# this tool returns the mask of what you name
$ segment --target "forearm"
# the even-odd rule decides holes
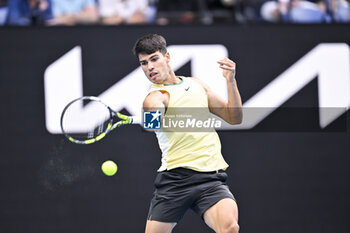
[[[223,76],[226,80],[227,84],[228,100],[226,101],[212,91],[207,86],[203,84],[203,85],[207,92],[209,103],[209,107],[211,112],[224,120],[230,124],[240,124],[242,121],[242,104],[241,99],[237,85],[235,77],[236,71],[236,66],[235,62],[227,58],[220,59],[218,62],[223,73],[222,72]]]
[[[234,77],[233,77],[226,81],[227,82],[228,100],[225,111],[225,119],[228,123],[233,124],[240,124],[242,121],[243,114],[242,113],[242,103],[236,80]]]
[[[218,116],[230,124],[240,124],[242,121],[242,104],[241,99],[236,80],[234,78],[227,80],[227,85],[228,99],[227,101],[223,99],[218,95],[212,91],[207,87],[206,88],[209,102],[208,102],[210,110],[212,113]]]

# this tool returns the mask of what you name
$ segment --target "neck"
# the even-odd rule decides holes
[[[172,71],[170,71],[169,78],[163,83],[161,84],[176,84],[182,81],[181,80],[181,79],[175,75],[176,74]]]

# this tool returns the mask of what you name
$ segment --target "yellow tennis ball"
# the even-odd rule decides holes
[[[117,172],[118,168],[117,166],[113,161],[109,160],[107,161],[106,161],[102,164],[101,168],[104,174],[108,176],[112,176]]]

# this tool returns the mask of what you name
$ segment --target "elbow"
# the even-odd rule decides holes
[[[228,123],[232,125],[234,125],[241,124],[243,120],[243,114],[241,109],[239,110],[233,114],[226,120],[227,122]]]
[[[226,121],[231,125],[237,125],[242,123],[242,119],[240,118],[238,119],[234,119]]]
[[[236,120],[233,124],[233,125],[240,124],[242,123],[243,119],[242,115],[241,114],[237,120],[236,118]]]

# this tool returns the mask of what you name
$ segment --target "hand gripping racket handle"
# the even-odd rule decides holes
[[[116,112],[117,117],[121,119],[121,121],[119,121],[112,126],[111,129],[112,130],[116,128],[117,127],[128,124],[140,124],[141,122],[141,118],[138,116],[129,116],[122,114],[118,112]]]

